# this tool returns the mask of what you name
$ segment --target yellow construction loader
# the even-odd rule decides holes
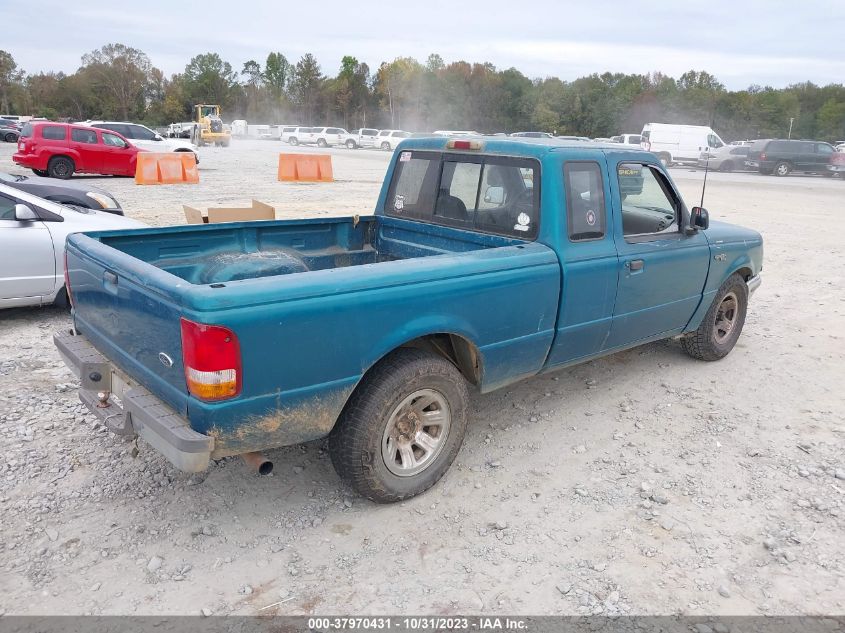
[[[224,129],[223,123],[220,117],[220,105],[209,105],[199,104],[194,106],[193,120],[194,124],[191,138],[193,143],[198,146],[209,145],[217,145],[225,147],[229,146],[231,139],[231,132]]]

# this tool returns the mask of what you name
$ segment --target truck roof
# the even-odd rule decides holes
[[[629,152],[633,154],[645,154],[644,150],[633,147],[628,148],[618,143],[606,142],[582,141],[552,138],[510,137],[493,136],[451,137],[429,136],[431,137],[415,137],[403,140],[399,146],[399,150],[465,151],[469,153],[475,152],[489,154],[521,155],[539,157],[549,153],[567,149],[622,152]],[[481,144],[480,149],[462,149],[447,147],[450,143],[463,140]]]

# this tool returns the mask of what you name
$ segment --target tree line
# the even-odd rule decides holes
[[[710,125],[726,140],[787,136],[792,118],[792,138],[845,139],[845,85],[818,86],[808,81],[781,88],[753,85],[744,90],[729,91],[709,72],[691,70],[674,79],[659,72],[646,74],[596,73],[569,82],[554,77],[530,78],[515,68],[501,70],[489,63],[445,62],[437,53],[422,62],[407,56],[383,63],[374,71],[353,56],[344,56],[335,76],[326,75],[314,55],[306,54],[294,63],[280,52],[270,52],[263,61],[248,60],[239,71],[213,51],[194,56],[181,72],[166,78],[143,51],[114,42],[84,55],[76,73],[49,72],[25,73],[9,52],[0,50],[0,113],[30,114],[55,119],[82,120],[91,118],[139,121],[156,126],[190,119],[193,103],[220,103],[225,120],[245,119],[252,123],[398,128],[413,131],[460,129],[490,133],[532,130],[596,137],[640,131],[646,121]]]

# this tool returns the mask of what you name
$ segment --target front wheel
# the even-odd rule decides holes
[[[662,165],[667,169],[672,166],[672,159],[671,155],[664,153],[659,154],[659,159]]]
[[[452,363],[433,353],[417,349],[403,348],[390,354],[372,369],[353,393],[329,439],[329,446],[332,462],[341,479],[363,496],[379,503],[395,502],[420,494],[435,484],[452,464],[459,450],[465,434],[469,396],[465,379]]]
[[[385,142],[387,141],[381,143],[381,149],[384,150],[391,150],[389,142]]]
[[[345,144],[348,149],[353,150],[351,149],[356,149],[357,145],[356,145],[355,141],[351,140],[347,140]]]
[[[292,146],[297,146],[299,143],[298,139],[295,137],[290,137],[289,140],[289,144],[294,145]]]
[[[682,340],[683,347],[687,354],[699,360],[714,361],[725,357],[733,348],[741,333],[747,313],[748,297],[748,288],[744,279],[738,274],[734,274],[725,281],[717,293],[709,309],[697,330],[686,335]]]
[[[730,161],[726,161],[721,164],[719,171],[726,172],[732,172],[734,168],[734,164]]]

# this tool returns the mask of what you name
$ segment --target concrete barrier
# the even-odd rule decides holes
[[[278,172],[278,180],[286,182],[333,182],[333,175],[331,155],[309,154],[291,154],[283,153],[279,155]]]
[[[164,153],[140,152],[137,156],[135,179],[136,184],[146,185],[151,184],[195,184],[199,182],[199,177],[194,152],[174,152]]]

